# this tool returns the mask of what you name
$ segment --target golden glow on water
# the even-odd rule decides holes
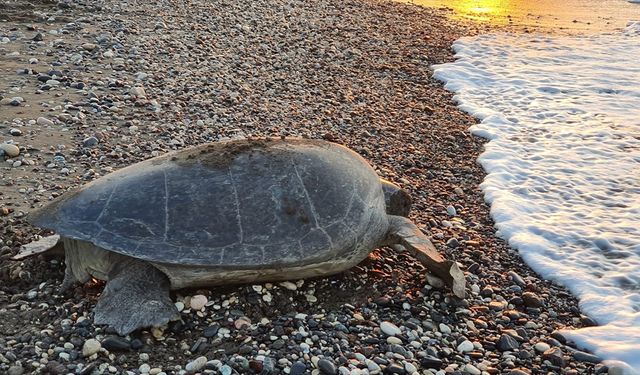
[[[628,20],[640,18],[640,5],[621,0],[467,0],[398,0],[424,6],[439,8],[446,8],[452,10],[450,18],[472,20],[497,25],[530,26],[543,28],[575,30],[610,30],[624,28]]]
[[[465,15],[470,18],[483,21],[490,21],[493,15],[497,15],[504,11],[505,7],[505,1],[501,0],[460,0],[460,1],[451,1],[451,7],[459,14]]]

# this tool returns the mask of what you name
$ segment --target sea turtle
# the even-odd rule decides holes
[[[379,178],[373,168],[353,150],[328,141],[297,139],[246,139],[205,144],[150,159],[116,171],[62,196],[27,216],[34,225],[55,230],[64,246],[66,268],[63,289],[77,282],[87,282],[91,277],[108,281],[94,311],[95,324],[109,324],[122,336],[139,328],[163,325],[178,314],[170,298],[170,290],[191,287],[202,287],[233,283],[252,283],[305,278],[339,273],[359,263],[374,249],[384,245],[400,244],[411,252],[431,271],[451,287],[456,296],[464,297],[464,276],[456,263],[442,258],[427,237],[407,218],[410,202],[408,194],[397,186]]]

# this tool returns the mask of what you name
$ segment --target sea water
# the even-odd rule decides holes
[[[446,84],[446,88],[453,91],[460,108],[481,121],[470,129],[475,134],[490,140],[479,160],[488,174],[481,186],[496,226],[498,235],[519,251],[524,260],[543,277],[565,285],[580,301],[581,310],[597,321],[599,326],[563,332],[582,348],[591,350],[612,365],[624,367],[629,374],[640,374],[640,23],[631,23],[623,32],[586,36],[559,36],[516,34],[490,34],[459,39],[454,45],[456,62],[433,66],[434,76]]]

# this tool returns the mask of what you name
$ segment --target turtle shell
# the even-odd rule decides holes
[[[122,169],[98,179],[74,191],[70,191],[48,205],[29,214],[29,220],[35,225],[52,229],[62,236],[91,242],[101,248],[141,259],[172,264],[252,268],[306,264],[349,256],[376,246],[386,234],[387,220],[382,189],[377,174],[363,158],[347,148],[330,142],[294,139],[280,140],[260,140],[227,141],[201,145],[147,160]]]

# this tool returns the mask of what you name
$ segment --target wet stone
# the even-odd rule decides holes
[[[131,349],[131,345],[129,341],[123,338],[116,336],[109,336],[102,341],[102,346],[109,351],[128,351]]]
[[[592,363],[596,364],[601,362],[603,360],[602,359],[595,355],[588,353],[580,351],[575,351],[571,354],[576,361],[588,363]]]

